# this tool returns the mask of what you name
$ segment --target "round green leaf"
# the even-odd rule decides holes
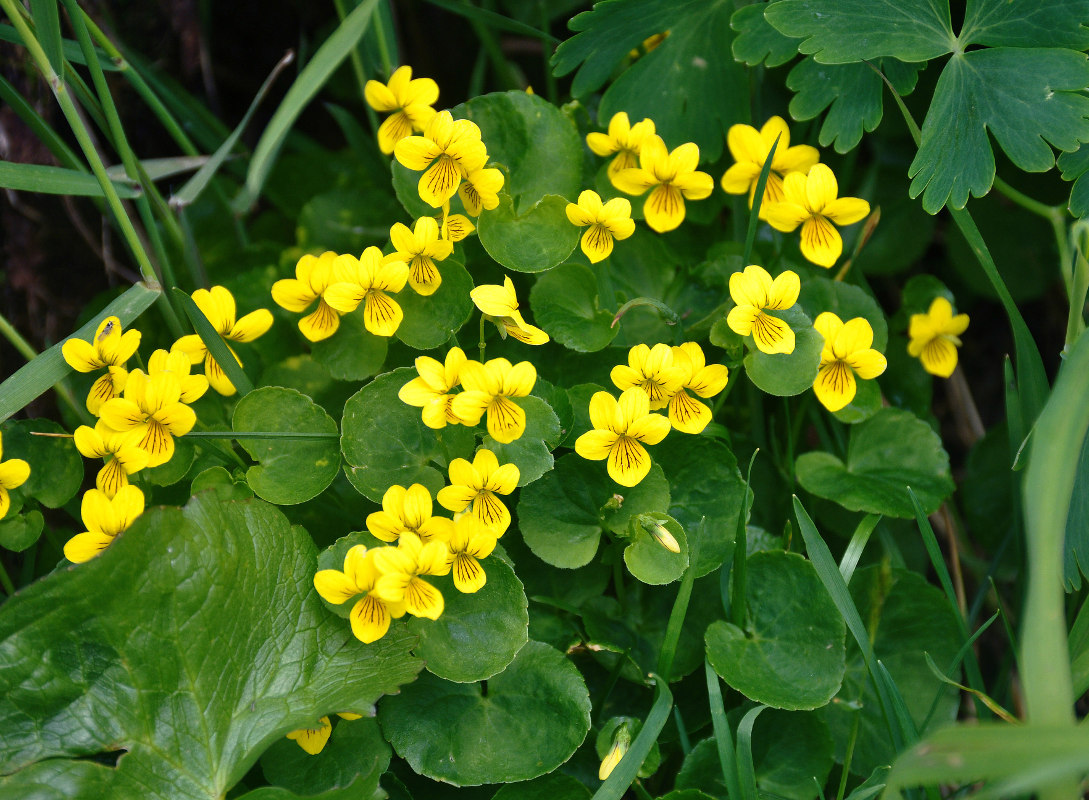
[[[530,294],[530,302],[536,323],[558,342],[568,348],[580,352],[593,352],[606,347],[617,335],[619,328],[611,326],[614,313],[606,298],[605,308],[601,308],[596,277],[591,269],[580,264],[568,263],[554,268],[537,280]],[[596,269],[609,269],[608,265],[598,264]]]
[[[237,431],[249,431],[329,434],[331,438],[313,439],[271,438],[263,439],[244,437],[238,443],[259,463],[247,471],[247,482],[257,495],[270,502],[285,505],[297,504],[316,497],[333,481],[340,466],[336,422],[308,397],[294,390],[277,387],[262,387],[249,393],[238,402],[233,415],[233,428]]]
[[[861,287],[822,277],[817,277],[804,282],[799,298],[799,303],[810,318],[815,319],[821,312],[833,312],[844,322],[857,317],[864,318],[870,325],[873,331],[873,348],[883,353],[886,349],[888,338],[888,326],[884,315],[877,301]]]
[[[624,561],[630,573],[639,580],[647,584],[662,585],[670,583],[681,577],[689,564],[689,548],[685,531],[677,521],[665,514],[652,512],[632,518],[628,526],[633,541],[624,549]],[[657,541],[647,530],[647,525],[660,524],[673,536],[681,550],[674,554]]]
[[[817,708],[827,704],[840,688],[845,668],[845,624],[811,563],[798,554],[779,552],[758,552],[748,558],[748,575],[746,583],[747,629],[743,631],[725,620],[713,623],[706,632],[707,656],[713,668],[729,685],[754,701],[776,708],[796,710]]]
[[[37,542],[42,532],[44,525],[44,518],[40,511],[32,510],[24,514],[11,516],[10,511],[7,517],[0,521],[0,547],[15,552],[21,552],[27,549]]]
[[[591,792],[585,785],[575,778],[560,772],[553,772],[527,782],[503,785],[491,800],[590,800]]]
[[[880,386],[876,380],[865,380],[859,379],[856,374],[856,394],[848,405],[833,413],[836,419],[846,424],[855,424],[871,417],[882,408],[882,399]]]
[[[571,569],[586,565],[593,559],[603,530],[624,533],[633,514],[664,510],[669,504],[669,488],[660,467],[653,465],[649,474],[639,485],[630,489],[616,486],[608,479],[600,465],[572,453],[557,460],[554,469],[522,491],[517,513],[523,539],[536,556],[554,566]],[[624,495],[616,494],[616,489],[623,489]]]
[[[704,436],[690,436],[674,431],[655,449],[655,457],[668,478],[671,498],[669,513],[693,537],[700,528],[700,521],[705,518],[698,559],[695,565],[696,576],[701,577],[717,569],[732,552],[738,517],[745,494],[745,485],[732,450],[721,441]]]
[[[394,198],[386,191],[361,191],[357,185],[319,194],[307,202],[300,213],[296,230],[299,246],[304,250],[322,251],[331,250],[341,253],[361,253],[367,246],[381,246],[389,237],[389,226],[402,216]]]
[[[501,194],[497,209],[482,212],[479,220],[478,235],[480,242],[491,257],[504,267],[521,272],[542,272],[558,265],[571,254],[579,240],[580,229],[570,223],[566,215],[567,200],[561,196],[553,194],[546,195],[520,214],[515,214],[513,202],[509,195]]]
[[[245,480],[236,480],[225,468],[216,466],[206,469],[194,477],[191,486],[191,494],[195,495],[204,491],[215,491],[220,500],[243,500],[252,498],[254,493]]]
[[[826,452],[810,452],[799,457],[796,466],[797,478],[803,487],[816,496],[835,501],[847,509],[903,518],[914,518],[914,510],[907,493],[908,486],[915,492],[926,513],[933,513],[954,488],[950,472],[948,455],[943,448],[940,437],[926,424],[907,411],[885,407],[865,421],[851,428],[846,463]]]
[[[452,683],[426,673],[397,696],[388,697],[380,706],[379,717],[387,737],[397,754],[406,759],[416,773],[458,786],[523,781],[548,773],[570,758],[589,732],[591,707],[587,688],[578,670],[563,654],[545,644],[529,641],[505,670],[487,681],[486,688],[478,684]]]
[[[377,787],[378,780],[388,767],[391,759],[391,748],[383,737],[376,719],[367,717],[356,720],[345,720],[329,714],[334,727],[329,740],[321,752],[315,756],[307,753],[294,741],[283,738],[273,743],[260,759],[261,768],[267,782],[308,797],[335,788],[348,786],[361,776]],[[357,787],[361,791],[364,783]]]
[[[441,431],[433,431],[423,423],[419,409],[405,404],[398,397],[398,392],[404,384],[417,377],[416,369],[401,368],[377,377],[346,402],[342,423],[341,447],[346,464],[345,473],[353,485],[365,496],[379,503],[390,485],[399,484],[407,487],[413,483],[420,483],[429,489],[433,497],[445,484],[445,475],[430,464],[434,461],[445,466],[444,456],[436,435],[440,433],[453,454],[472,453],[473,431],[462,426],[449,426]]]
[[[529,396],[512,400],[526,412],[526,430],[518,439],[506,444],[497,442],[489,435],[484,437],[483,446],[496,454],[500,464],[513,463],[519,468],[519,486],[524,486],[537,480],[553,468],[554,460],[551,449],[558,445],[561,434],[560,421],[548,403],[539,397]]]
[[[422,173],[408,169],[402,165],[394,158],[392,162],[392,184],[397,198],[408,213],[414,219],[418,219],[424,216],[435,216],[439,211],[422,200],[419,195],[419,183]]]
[[[197,448],[193,440],[182,437],[175,440],[175,452],[169,461],[157,467],[146,469],[138,473],[141,479],[157,486],[169,486],[181,480],[185,477],[197,457]]]
[[[6,421],[0,429],[3,449],[2,460],[20,458],[30,465],[30,474],[25,483],[13,491],[12,506],[17,509],[23,498],[33,497],[46,507],[57,508],[63,505],[78,492],[84,477],[83,460],[70,437],[34,436],[31,432],[58,434],[70,433],[57,423],[46,419]]]
[[[312,343],[311,348],[314,361],[324,365],[333,378],[348,381],[359,381],[378,373],[384,364],[388,347],[388,338],[375,335],[366,330],[363,317],[364,309],[362,305],[353,312],[341,317],[339,329],[331,338]]]
[[[824,339],[812,326],[809,318],[795,308],[775,315],[787,321],[796,334],[795,350],[789,354],[766,354],[753,347],[744,360],[745,371],[753,384],[766,393],[778,396],[792,396],[800,394],[811,388],[817,376]],[[745,339],[752,345],[750,336]]]
[[[424,659],[427,671],[447,680],[462,683],[484,680],[504,670],[528,640],[528,602],[521,582],[510,565],[500,558],[490,557],[483,560],[481,565],[487,576],[487,583],[477,593],[467,594],[457,590],[450,576],[427,578],[444,596],[445,608],[439,620],[410,618],[407,627],[421,638],[414,652]]]
[[[456,254],[436,264],[443,281],[434,294],[425,297],[416,293],[408,286],[395,297],[404,312],[404,318],[395,335],[402,342],[415,349],[425,350],[437,348],[447,342],[469,318],[473,308],[469,293],[474,287],[473,281]]]

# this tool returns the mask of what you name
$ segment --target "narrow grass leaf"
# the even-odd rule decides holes
[[[746,607],[747,545],[747,525],[754,495],[751,489],[751,472],[760,448],[756,448],[750,459],[745,481],[745,492],[736,523],[734,544],[732,552],[732,561],[730,567],[731,587],[729,610],[730,617],[734,625],[744,630],[746,623]],[[724,581],[727,573],[724,568]]]
[[[709,661],[705,661],[705,675],[709,698],[709,704],[719,759],[730,800],[741,800],[741,787],[732,735],[726,715],[718,676]]]
[[[156,181],[197,170],[205,164],[210,157],[201,155],[183,156],[139,160],[139,165],[144,175],[152,181]],[[124,180],[127,176],[123,165],[118,164],[107,168],[106,173],[112,180]]]
[[[15,87],[0,75],[0,100],[12,109],[34,134],[35,139],[45,145],[57,160],[63,165],[82,171],[87,171],[81,161],[67,144],[52,128],[30,103],[25,100]],[[0,32],[6,27],[0,25]]]
[[[954,681],[938,668],[928,653],[924,653],[925,660],[932,673],[942,682],[972,695],[1005,722],[1012,724],[1018,724],[1019,720],[984,693]]]
[[[756,232],[759,222],[759,213],[762,202],[762,198],[770,172],[772,162],[780,137],[777,136],[770,149],[761,170],[753,198],[753,203],[749,216],[748,226],[742,261],[743,265],[749,265]]]
[[[759,800],[752,750],[752,735],[753,727],[758,716],[767,706],[761,705],[748,711],[744,716],[738,726],[737,737],[736,763],[738,769],[742,800]]]
[[[947,669],[947,673],[955,672],[974,643],[990,626],[1000,615],[1002,611],[996,611],[990,618],[983,623],[969,639],[965,641]],[[924,730],[928,729],[931,720],[938,708],[944,691],[939,687],[934,699],[921,727]]]
[[[881,519],[880,515],[869,514],[861,520],[856,528],[840,562],[839,568],[845,584],[849,584],[861,556],[875,527]]]
[[[68,39],[61,39],[61,46],[64,59],[70,63],[84,65],[86,61],[78,43]],[[0,23],[0,41],[18,44],[22,44],[22,40],[15,28],[10,25]],[[101,68],[107,71],[118,71],[122,69],[103,51],[96,49],[95,54]]]
[[[51,67],[59,75],[63,74],[65,62],[60,26],[58,0],[30,0],[30,7],[38,39],[47,57]]]
[[[633,741],[629,750],[595,794],[592,800],[620,800],[637,777],[638,771],[656,741],[670,714],[673,704],[673,699],[666,680],[659,675],[651,675],[656,685],[656,695],[651,709],[639,733]]]
[[[60,342],[39,355],[0,384],[0,422],[10,417],[69,374],[71,369],[64,360],[61,350],[63,342]],[[68,338],[79,338],[90,341],[101,321],[109,316],[118,316],[123,326],[129,325],[161,295],[159,287],[151,288],[141,283],[132,286]]]
[[[0,188],[59,195],[98,197],[104,197],[105,193],[99,181],[89,173],[54,166],[14,163],[0,160]],[[113,179],[112,184],[119,197],[125,199],[140,197],[141,190],[130,183]]]
[[[700,546],[704,531],[706,517],[704,517],[689,540],[689,564],[681,581],[669,618],[659,657],[657,671],[667,682],[670,680],[673,662],[691,596],[698,561]]]
[[[226,343],[187,293],[177,287],[173,291],[197,333],[208,350],[237,390],[240,397],[245,395],[254,389],[253,383],[244,372]]]
[[[528,36],[553,44],[558,44],[560,40],[548,33],[516,20],[507,17],[488,9],[475,7],[466,3],[453,2],[452,0],[426,0],[430,4],[450,12],[495,29]]]

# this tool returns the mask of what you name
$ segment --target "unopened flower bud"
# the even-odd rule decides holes
[[[680,553],[680,546],[676,539],[665,526],[656,520],[647,517],[643,522],[643,527],[654,539],[659,544],[667,550],[676,554]]]
[[[631,740],[631,734],[626,725],[621,725],[617,730],[611,748],[602,761],[599,770],[599,780],[605,781],[630,748]]]

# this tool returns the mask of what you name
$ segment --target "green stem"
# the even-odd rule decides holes
[[[15,588],[11,579],[3,565],[2,560],[0,560],[0,585],[9,597],[15,594]]]
[[[694,534],[689,540],[689,564],[682,579],[668,622],[659,657],[657,671],[666,681],[670,681],[673,662],[691,596],[705,523],[705,518],[702,518]]]
[[[21,335],[17,329],[0,313],[0,334],[29,362],[39,355],[34,349]],[[62,403],[67,406],[76,418],[86,421],[90,420],[88,413],[76,400],[66,382],[62,380],[53,387]]]
[[[383,67],[384,72],[387,76],[391,74],[394,69],[387,40],[385,34],[385,27],[379,19],[378,24],[373,26],[380,57]]]
[[[485,342],[486,322],[486,315],[481,314],[479,325],[479,336],[478,347],[481,364],[485,362],[485,350],[486,346]]]
[[[360,92],[360,96],[372,130],[376,133],[380,124],[376,112],[366,101],[366,89],[367,77],[359,44],[350,51],[350,56],[352,67]],[[339,20],[343,22],[347,15],[344,0],[333,0]]]

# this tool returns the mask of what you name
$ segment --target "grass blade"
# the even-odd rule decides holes
[[[928,653],[923,653],[928,667],[938,680],[961,691],[969,693],[1005,722],[1012,724],[1017,724],[1018,720],[991,698],[981,691],[972,688],[958,683],[949,677],[937,667]]]
[[[68,39],[61,39],[61,46],[64,59],[73,64],[85,65],[86,61],[82,52],[77,43]],[[21,45],[22,41],[14,27],[6,24],[0,24],[0,41]],[[119,71],[120,67],[109,58],[108,54],[96,49],[95,54],[101,68],[107,71]]]
[[[599,789],[593,796],[592,800],[620,800],[637,776],[638,771],[656,741],[670,714],[673,704],[673,699],[666,680],[657,675],[651,675],[656,685],[656,695],[651,709],[638,734],[632,743],[630,748]]]
[[[740,776],[738,772],[733,739],[726,715],[718,675],[705,659],[705,675],[709,698],[709,703],[719,760],[730,800],[741,800]]]
[[[473,6],[466,3],[458,3],[451,0],[426,0],[430,4],[473,21],[481,23],[494,29],[525,35],[554,45],[559,44],[560,40],[548,33],[490,10]]]
[[[861,520],[856,528],[840,562],[839,568],[845,584],[849,584],[862,553],[874,529],[881,519],[879,515],[869,514]]]
[[[253,384],[244,372],[229,347],[189,295],[179,288],[173,288],[174,295],[178,299],[197,333],[206,347],[238,392],[240,398],[254,389]]]
[[[759,221],[759,214],[763,195],[770,171],[773,159],[780,137],[777,136],[770,149],[759,175],[749,216],[748,226],[742,261],[743,266],[750,264],[751,253]]]
[[[89,173],[53,166],[30,164],[19,164],[0,160],[0,188],[48,194],[95,197],[105,197],[105,193],[97,178]],[[125,199],[137,198],[141,193],[140,189],[127,182],[113,180],[113,185],[118,197]]]
[[[659,657],[657,671],[668,683],[670,679],[676,650],[691,596],[695,575],[695,568],[698,561],[701,541],[703,537],[706,517],[700,521],[694,536],[689,536],[689,564],[681,581],[669,618]]]
[[[738,726],[736,760],[738,769],[741,795],[742,800],[759,800],[752,751],[752,732],[757,716],[768,707],[762,705],[749,710],[744,716]]]
[[[61,34],[58,4],[57,0],[30,0],[30,8],[38,39],[54,71],[63,75],[65,60]]]

